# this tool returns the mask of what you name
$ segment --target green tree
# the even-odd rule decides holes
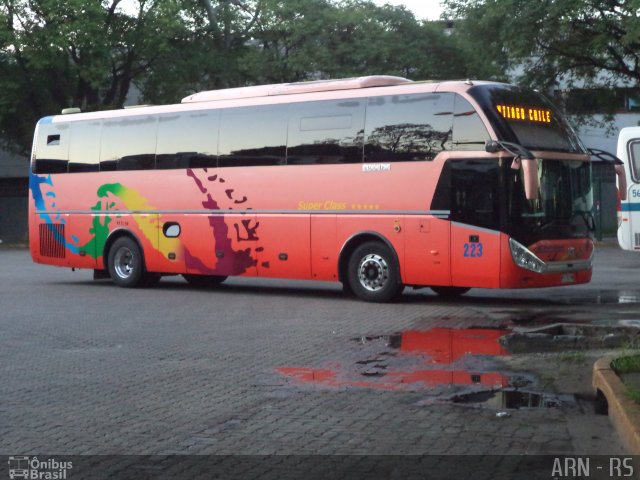
[[[448,78],[464,76],[465,64],[454,42],[444,33],[444,24],[420,23],[407,9],[387,5],[380,7],[368,1],[358,0],[346,0],[336,3],[325,0],[264,0],[262,14],[253,33],[255,48],[245,57],[248,77],[259,83],[295,81],[317,78],[338,78],[358,75],[383,74],[404,76],[415,79],[432,78]]]
[[[486,63],[492,63],[495,71],[519,68],[522,73],[522,82],[548,90],[560,84],[571,86],[578,83],[587,88],[595,86],[613,87],[623,82],[636,86],[640,81],[640,23],[638,19],[640,0],[541,0],[533,2],[526,0],[445,0],[448,15],[456,20],[456,36],[466,45],[482,45],[477,50],[477,58]]]
[[[377,5],[365,0],[150,0],[70,0],[61,3],[57,0],[0,0],[0,140],[24,154],[29,150],[35,122],[41,117],[58,113],[63,107],[79,107],[84,110],[121,108],[135,84],[147,103],[170,103],[194,91],[266,83],[273,83],[374,74],[402,75],[413,79],[468,77],[471,71],[457,39],[444,34],[444,24],[420,22],[405,8]]]
[[[133,82],[150,70],[159,54],[169,48],[173,37],[183,31],[178,3],[172,0],[138,0],[131,11],[123,11],[120,0],[105,1],[73,0],[62,2],[55,0],[1,0],[0,5],[0,137],[3,143],[24,154],[29,150],[35,122],[43,116],[58,113],[61,108],[73,106],[91,110],[122,107]]]
[[[252,48],[244,58],[244,69],[252,83],[274,83],[300,81],[325,75],[326,66],[330,61],[330,53],[328,49],[328,24],[336,7],[327,0],[263,0],[263,12],[258,21],[251,40]]]
[[[184,23],[184,30],[170,41],[172,48],[166,49],[160,52],[154,65],[138,83],[146,101],[153,103],[175,102],[185,95],[199,91],[240,86],[252,83],[251,79],[247,77],[244,58],[252,50],[251,33],[262,12],[260,2],[253,0],[220,0],[216,2],[209,0],[179,0],[181,8],[180,16]]]

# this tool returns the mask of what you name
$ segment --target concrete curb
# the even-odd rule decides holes
[[[608,415],[618,434],[624,446],[631,455],[640,455],[640,406],[626,396],[625,387],[622,381],[612,369],[611,364],[615,357],[605,357],[596,361],[593,368],[593,386],[596,392],[601,392],[606,398],[608,405]]]

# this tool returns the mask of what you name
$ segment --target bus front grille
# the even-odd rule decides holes
[[[65,258],[65,233],[64,224],[40,224],[39,227],[40,249],[40,254],[46,257],[61,258]]]

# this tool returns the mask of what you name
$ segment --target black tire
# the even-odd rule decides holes
[[[182,274],[183,278],[191,285],[198,287],[214,287],[220,284],[225,281],[229,277],[225,276],[204,275],[190,274]]]
[[[440,296],[446,298],[453,298],[457,297],[466,293],[470,290],[470,287],[456,287],[436,286],[432,286],[430,289]]]
[[[143,286],[147,278],[144,266],[144,262],[141,250],[136,242],[131,237],[121,237],[114,242],[109,251],[108,258],[108,268],[109,274],[115,284],[120,287],[129,288],[133,288]]]
[[[392,251],[383,243],[375,241],[369,241],[356,248],[349,260],[347,278],[351,291],[360,299],[370,302],[388,302],[397,296],[403,287],[400,281],[398,262]]]
[[[348,280],[342,283],[342,288],[343,294],[347,296],[352,297],[354,296],[354,293]]]

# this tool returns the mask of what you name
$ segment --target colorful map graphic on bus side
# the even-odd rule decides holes
[[[229,201],[230,206],[247,203],[247,196],[236,196],[235,191],[224,184],[225,180],[215,175],[209,175],[206,169],[199,170],[187,169],[187,173],[203,196],[200,203],[208,211],[221,210],[221,215],[208,215],[208,220],[211,230],[211,254],[206,257],[212,259],[216,264],[209,264],[202,258],[194,254],[177,238],[163,238],[163,242],[158,242],[158,234],[164,222],[161,214],[156,216],[158,209],[136,190],[119,183],[106,183],[99,186],[96,191],[97,201],[89,210],[95,212],[88,233],[91,237],[82,245],[74,234],[69,242],[55,225],[68,223],[55,204],[56,195],[51,175],[43,176],[31,173],[30,178],[30,188],[37,213],[49,227],[57,242],[72,253],[77,255],[81,252],[96,259],[102,256],[114,219],[126,215],[130,216],[147,242],[166,259],[171,254],[179,253],[184,258],[186,268],[190,271],[206,274],[238,275],[257,265],[257,259],[252,257],[252,247],[233,249],[233,234],[237,243],[247,242],[254,247],[259,239],[257,232],[260,223],[254,223],[249,219],[242,219],[231,226],[227,224],[224,214],[229,209],[221,209],[220,204],[211,193],[217,185],[224,190],[214,195]]]

